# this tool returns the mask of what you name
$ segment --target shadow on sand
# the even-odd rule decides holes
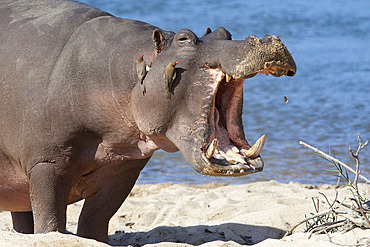
[[[219,240],[222,241],[233,241],[242,245],[250,245],[258,243],[268,238],[277,239],[282,238],[285,233],[285,231],[281,229],[265,226],[260,226],[231,223],[211,226],[204,225],[184,227],[176,226],[172,227],[166,226],[155,228],[147,232],[135,232],[131,233],[117,232],[109,237],[109,244],[114,246],[123,245],[136,245],[140,246],[146,244],[154,244],[162,242],[187,243],[193,245],[199,245],[205,243]]]

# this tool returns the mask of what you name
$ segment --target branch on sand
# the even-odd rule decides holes
[[[358,140],[359,144],[355,153],[349,146],[349,150],[356,163],[356,170],[352,169],[350,166],[310,145],[301,141],[299,143],[317,153],[323,158],[336,166],[337,170],[333,170],[339,173],[347,182],[351,189],[354,198],[349,198],[349,204],[344,201],[340,202],[337,198],[338,192],[335,198],[331,203],[324,193],[320,193],[325,199],[330,208],[325,211],[319,212],[319,199],[316,203],[313,198],[316,213],[311,213],[311,216],[307,217],[294,226],[288,231],[286,232],[285,236],[291,235],[296,228],[306,222],[306,228],[305,232],[310,232],[310,237],[315,234],[338,232],[345,232],[357,227],[370,228],[370,223],[369,219],[370,215],[370,201],[366,201],[369,195],[361,195],[358,188],[358,178],[363,179],[368,184],[370,182],[367,178],[360,174],[359,152],[368,144],[368,140],[363,144],[360,135],[358,135]],[[353,182],[350,179],[348,175],[347,170],[355,174],[355,178]]]

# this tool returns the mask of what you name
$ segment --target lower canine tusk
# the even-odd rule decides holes
[[[265,140],[265,135],[264,135],[260,137],[249,150],[242,149],[241,152],[245,154],[248,157],[253,159],[257,157],[261,152],[264,146]]]
[[[214,153],[216,149],[218,144],[218,140],[215,138],[211,143],[208,148],[206,154],[207,159],[210,159]]]

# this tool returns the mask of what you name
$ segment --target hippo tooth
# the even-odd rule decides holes
[[[224,150],[225,153],[230,157],[237,162],[239,162],[244,164],[247,162],[244,159],[231,149],[228,147],[227,146]]]
[[[214,158],[221,160],[225,159],[217,150],[216,151],[213,155]]]
[[[219,151],[222,156],[230,163],[235,165],[236,163],[237,165],[237,161],[232,157],[231,157],[227,154],[221,150]]]
[[[230,82],[232,78],[230,75],[226,74],[226,82]]]
[[[233,151],[238,154],[239,152],[240,154],[240,150],[235,146],[233,146],[231,147],[232,151]]]
[[[245,154],[248,157],[253,159],[257,157],[261,152],[263,148],[265,141],[265,135],[262,135],[249,150],[243,149],[241,149],[241,152]]]
[[[216,149],[218,144],[218,140],[215,138],[211,143],[208,148],[206,154],[207,159],[210,159],[214,153]]]
[[[147,73],[148,71],[152,68],[147,65],[146,68]]]

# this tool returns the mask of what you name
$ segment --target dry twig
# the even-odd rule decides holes
[[[328,210],[319,213],[319,199],[316,204],[313,198],[313,200],[316,213],[311,216],[306,218],[295,225],[288,231],[286,232],[285,236],[290,235],[301,224],[306,223],[306,228],[305,232],[311,232],[309,238],[313,234],[328,233],[336,231],[347,231],[356,227],[363,227],[370,228],[370,222],[367,215],[370,211],[362,207],[362,204],[367,205],[366,199],[360,195],[358,188],[358,178],[362,178],[366,183],[370,183],[370,181],[360,173],[359,151],[368,144],[368,140],[363,144],[359,134],[358,136],[359,145],[355,153],[349,146],[349,150],[351,154],[355,159],[356,163],[356,171],[341,161],[301,141],[300,144],[311,149],[327,160],[335,165],[339,174],[345,178],[349,185],[354,198],[349,199],[356,203],[351,205],[338,201],[338,192],[336,191],[335,198],[331,203],[325,194],[319,192],[325,199],[329,206]],[[355,174],[355,178],[353,182],[350,180],[346,170],[342,170],[342,166]],[[341,208],[345,208],[345,211],[340,211]],[[313,220],[313,222],[309,221]]]
[[[318,217],[324,216],[329,214],[333,211],[330,209],[325,211],[324,211],[320,213],[318,213],[304,219],[295,225],[288,231],[285,233],[284,237],[292,234],[295,229],[300,225],[310,220],[314,219]]]
[[[355,187],[356,191],[358,191],[358,186],[357,186],[359,174],[360,173],[359,169],[360,161],[359,163],[359,158],[358,156],[361,149],[365,147],[368,143],[368,139],[363,145],[361,139],[360,134],[358,134],[358,138],[359,144],[356,152],[354,155],[353,151],[349,145],[349,150],[352,156],[355,158],[356,162],[356,176],[353,183]]]
[[[341,165],[347,169],[348,170],[355,174],[356,174],[356,171],[351,168],[351,167],[337,159],[321,151],[317,148],[315,148],[306,143],[302,141],[301,141],[298,143],[310,149],[319,154],[326,159],[331,160]],[[366,183],[370,183],[370,180],[369,180],[365,177],[363,175],[359,174],[359,177],[363,179]]]

